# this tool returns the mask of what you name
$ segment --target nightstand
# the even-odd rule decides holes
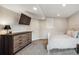
[[[77,44],[77,54],[79,54],[79,44]]]

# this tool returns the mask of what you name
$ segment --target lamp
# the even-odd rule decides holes
[[[4,29],[7,30],[7,34],[9,33],[8,30],[12,29],[11,28],[10,25],[5,25]]]

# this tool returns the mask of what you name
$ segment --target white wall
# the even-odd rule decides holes
[[[39,28],[40,23],[39,25],[39,20],[35,19],[32,19],[30,26],[32,31],[32,36],[33,34],[32,39],[34,40],[38,40],[39,38],[40,33],[39,35],[40,32],[39,31],[40,26]]]
[[[20,16],[20,14],[14,12],[2,7],[0,7],[0,25],[1,23],[0,28],[1,30],[3,26],[1,25],[6,25],[7,24],[11,25],[12,31],[15,32],[19,32],[28,31],[32,31],[32,40],[43,39],[47,39],[48,37],[48,33],[51,29],[51,31],[55,29],[54,28],[58,29],[60,31],[65,32],[67,28],[67,20],[63,18],[46,18],[46,20],[45,20],[31,19],[31,22],[29,26],[27,25],[20,25],[18,24]]]
[[[63,18],[55,18],[55,22],[53,23],[55,23],[54,28],[58,30],[56,31],[59,31],[65,33],[67,31],[68,21],[67,19]]]
[[[17,24],[11,25],[13,33],[14,32],[19,32],[28,31],[32,31],[32,40],[36,40],[39,39],[39,21],[36,19],[31,19],[31,21],[30,25],[19,25]]]
[[[47,39],[48,38],[47,27],[46,29],[47,24],[46,20],[41,20],[40,23],[40,39]]]
[[[20,16],[20,14],[18,14],[5,8],[1,7],[0,8],[0,23],[1,25],[12,24],[10,25],[15,24],[17,24],[18,20]]]
[[[40,34],[41,32],[40,38],[44,38],[44,39],[48,37],[48,33],[51,31],[55,30],[60,31],[63,33],[65,33],[67,29],[68,20],[64,18],[47,18],[46,20],[40,21]]]
[[[14,12],[5,8],[1,7],[0,8],[0,26],[9,25],[11,25],[12,29],[13,32],[17,31],[15,32],[20,31],[22,31],[24,29],[24,31],[26,26],[20,25],[22,26],[18,25],[18,24],[20,16],[20,14]],[[2,28],[1,26],[0,30]],[[23,28],[23,27],[24,27],[25,28]],[[18,31],[18,29],[19,29],[19,30]]]
[[[14,12],[5,8],[1,7],[0,8],[0,30],[1,28],[1,31],[5,24],[6,25],[11,25],[11,28],[12,32],[19,32],[28,31],[32,31],[32,40],[35,40],[39,38],[39,20],[35,19],[31,19],[31,21],[30,25],[20,25],[18,24],[20,16],[20,14]]]
[[[77,12],[77,13],[73,15],[68,19],[69,21],[69,26],[68,24],[69,29],[75,28],[73,29],[79,29],[79,12]]]

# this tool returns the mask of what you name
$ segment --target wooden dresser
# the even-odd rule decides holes
[[[0,35],[0,54],[3,55],[10,55],[14,54],[26,46],[32,42],[32,32],[30,31],[26,32],[24,32],[11,34]]]

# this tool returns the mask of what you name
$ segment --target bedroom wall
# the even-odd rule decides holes
[[[48,36],[46,35],[48,35],[46,25],[47,27],[46,20],[40,20],[40,39],[47,39]]]
[[[74,28],[75,29],[79,29],[79,12],[76,13],[70,17],[68,18],[69,22],[68,28],[70,29]]]
[[[46,18],[46,20],[41,21],[40,24],[40,34],[41,32],[40,38],[44,38],[44,39],[48,38],[48,33],[51,31],[56,30],[61,32],[64,33],[66,32],[68,23],[68,20],[64,18]]]
[[[16,25],[18,24],[11,25],[13,33],[14,32],[19,32],[28,31],[32,31],[32,40],[38,40],[39,38],[39,21],[36,19],[31,19],[31,21],[30,25]]]
[[[55,28],[59,30],[60,31],[65,32],[66,30],[67,24],[67,20],[63,18],[47,18],[44,20],[33,19],[31,20],[31,24],[29,26],[25,25],[18,25],[19,17],[20,19],[20,14],[14,12],[5,8],[1,7],[0,8],[0,31],[3,27],[3,25],[10,24],[12,28],[12,31],[15,32],[29,31],[30,29],[32,32],[32,40],[45,39],[47,39],[48,35],[48,33],[50,30],[54,30]],[[63,24],[64,24],[64,25],[63,26]]]
[[[54,19],[55,23],[54,21],[55,24],[54,27],[56,30],[61,32],[64,33],[67,31],[68,21],[66,18],[56,18]]]
[[[33,19],[31,20],[31,24],[29,25],[19,25],[18,23],[20,16],[20,14],[14,12],[8,9],[1,7],[0,8],[0,30],[2,30],[5,24],[6,26],[7,24],[11,25],[12,31],[15,32],[19,32],[28,31],[32,31],[32,40],[35,40],[39,38],[39,20],[35,19]]]

